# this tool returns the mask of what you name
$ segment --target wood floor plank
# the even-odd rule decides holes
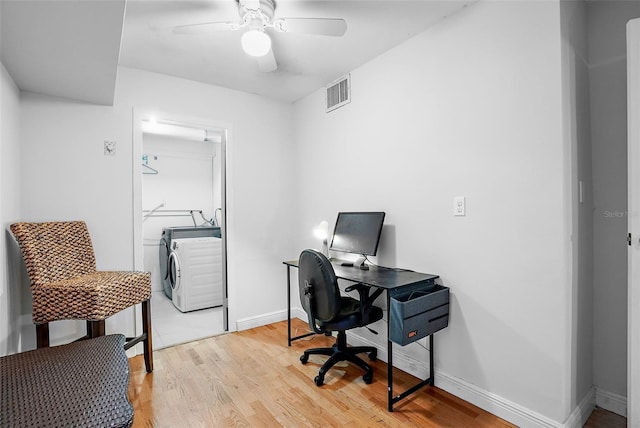
[[[601,408],[596,408],[592,413],[583,428],[627,428],[627,418]]]
[[[298,359],[306,348],[331,346],[336,339],[320,335],[294,342],[290,348],[286,344],[286,321],[249,330],[218,336],[154,352],[154,372],[146,375],[142,355],[131,359],[129,396],[135,410],[134,427],[275,427],[417,427],[514,427],[505,421],[435,387],[427,387],[395,405],[392,413],[387,411],[386,363],[378,360],[370,363],[374,370],[374,381],[368,385],[362,380],[362,370],[350,364],[341,363],[327,373],[324,386],[318,388],[313,380],[325,358],[313,356],[304,366]],[[417,383],[419,379],[394,368],[394,392],[398,393]],[[292,320],[298,335],[308,330],[308,325],[298,320]]]

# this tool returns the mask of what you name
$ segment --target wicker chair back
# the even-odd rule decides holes
[[[97,271],[95,257],[90,236],[85,221],[71,221],[69,222],[51,222],[35,223],[23,222],[12,224],[10,228],[20,245],[27,270],[32,286],[36,287],[68,279]]]

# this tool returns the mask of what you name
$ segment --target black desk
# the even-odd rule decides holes
[[[352,266],[342,266],[340,260],[331,260],[336,275],[339,279],[362,284],[377,288],[380,292],[392,290],[424,281],[439,278],[435,275],[370,265],[368,271]],[[388,411],[393,412],[393,405],[397,402],[427,385],[434,385],[434,357],[433,334],[429,335],[429,359],[430,375],[428,379],[422,380],[417,384],[405,391],[395,396],[393,394],[393,363],[392,358],[393,344],[389,338],[390,323],[388,319],[387,324],[388,371],[387,375],[388,385]],[[282,262],[287,266],[287,308],[288,330],[288,347],[292,341],[315,334],[313,332],[291,338],[291,285],[290,268],[298,268],[298,260]],[[387,292],[387,311],[390,307],[390,293]]]

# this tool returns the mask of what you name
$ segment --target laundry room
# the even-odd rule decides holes
[[[146,122],[143,127],[141,166],[142,174],[142,222],[144,270],[152,273],[152,309],[154,348],[157,349],[218,334],[224,331],[223,309],[223,256],[222,185],[223,181],[222,144],[219,134],[189,125]]]

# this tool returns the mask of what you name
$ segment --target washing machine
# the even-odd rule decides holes
[[[163,229],[160,241],[159,253],[160,276],[165,295],[172,300],[172,291],[171,282],[169,278],[169,256],[170,256],[172,240],[176,239],[206,237],[214,237],[221,238],[221,232],[220,227],[210,226],[182,226],[178,227],[169,227]]]
[[[173,239],[169,259],[169,277],[172,289],[172,301],[175,307],[182,312],[186,312],[219,306],[223,304],[222,281],[222,247],[220,238],[212,237],[204,237],[200,238],[193,238]]]

